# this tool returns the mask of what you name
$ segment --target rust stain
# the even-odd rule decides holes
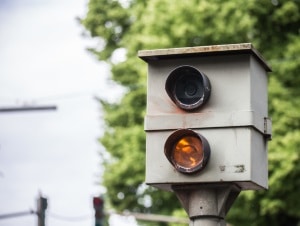
[[[233,172],[238,173],[243,173],[245,170],[245,166],[243,165],[235,165],[234,168],[235,166],[235,171]]]
[[[224,172],[226,167],[225,165],[220,165],[222,166],[219,166],[221,172]]]
[[[220,165],[219,168],[221,173],[222,171],[222,173],[226,171],[228,173],[242,173],[246,171],[245,169],[245,165],[241,164],[237,164],[239,165],[230,166]]]

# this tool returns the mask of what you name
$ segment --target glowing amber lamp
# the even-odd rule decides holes
[[[201,140],[195,137],[189,136],[185,137],[184,137],[177,142],[174,147],[174,149],[172,152],[173,156],[172,157],[174,161],[176,164],[185,168],[192,168],[196,166],[200,163],[202,162],[204,154],[203,151]]]
[[[207,141],[204,137],[199,134],[192,131],[193,130],[181,129],[183,130],[178,130],[171,135],[166,142],[165,147],[165,154],[168,159],[173,166],[180,172],[185,173],[192,173],[197,172],[204,168],[207,163],[208,159],[210,155],[210,149],[209,145]]]

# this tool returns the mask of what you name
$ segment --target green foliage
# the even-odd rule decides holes
[[[104,135],[100,140],[111,157],[105,164],[103,183],[107,188],[107,197],[112,206],[116,209],[165,214],[175,214],[182,211],[178,202],[172,193],[158,191],[143,184],[144,179],[145,145],[145,136],[143,130],[143,118],[145,113],[146,97],[146,65],[137,56],[137,50],[149,49],[247,42],[253,43],[267,59],[273,69],[269,79],[269,108],[273,123],[273,139],[269,144],[269,190],[257,192],[243,192],[238,199],[229,214],[228,221],[234,225],[256,226],[267,225],[281,226],[288,225],[296,225],[300,218],[300,163],[299,155],[300,139],[300,40],[299,35],[300,13],[300,0],[249,0],[245,1],[237,0],[226,1],[216,0],[153,0],[149,1],[139,0],[90,0],[87,15],[81,22],[90,33],[91,37],[98,38],[101,44],[90,50],[99,58],[111,64],[112,72],[112,79],[126,88],[127,92],[119,103],[113,103],[101,102],[104,110],[106,126]],[[124,62],[114,64],[110,58],[117,48],[124,48],[127,54]]]

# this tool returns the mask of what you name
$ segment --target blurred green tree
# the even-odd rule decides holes
[[[107,197],[112,207],[120,211],[125,210],[166,214],[184,215],[177,200],[172,193],[159,191],[144,184],[145,140],[145,135],[143,131],[143,120],[146,102],[146,65],[137,56],[137,50],[148,49],[182,47],[190,46],[250,42],[263,54],[273,69],[269,79],[269,103],[270,115],[273,121],[273,139],[269,144],[269,190],[257,192],[243,192],[229,213],[228,220],[232,225],[257,226],[267,225],[280,226],[287,226],[299,225],[300,217],[300,159],[299,155],[300,143],[300,37],[300,0],[250,0],[246,1],[234,0],[229,1],[213,0],[89,0],[87,15],[81,21],[91,37],[99,39],[99,45],[89,49],[101,60],[111,64],[112,79],[119,84],[126,88],[126,92],[119,102],[113,103],[101,100],[106,125],[104,135],[99,139],[111,157],[104,162],[105,170],[102,181],[103,185],[107,188]],[[121,49],[126,53],[126,60],[115,63],[112,56]]]

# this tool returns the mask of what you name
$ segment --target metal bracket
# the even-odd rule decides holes
[[[272,140],[272,122],[270,118],[266,117],[264,119],[264,136],[265,136],[267,140]]]
[[[192,222],[194,223],[190,225],[197,225],[194,221],[211,221],[217,223],[213,225],[225,225],[225,221],[224,219],[227,213],[231,207],[233,203],[238,196],[241,190],[238,186],[232,183],[225,183],[223,184],[213,184],[182,186],[174,186],[173,189]]]

